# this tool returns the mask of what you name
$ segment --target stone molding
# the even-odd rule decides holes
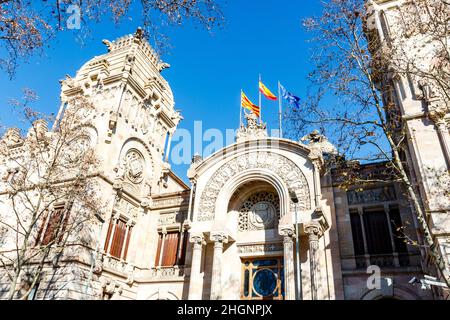
[[[220,167],[212,176],[202,193],[200,199],[197,221],[210,221],[214,220],[216,208],[216,203],[220,192],[226,183],[234,176],[247,170],[256,168],[267,169],[277,174],[290,189],[294,190],[300,200],[297,208],[302,211],[311,209],[311,199],[310,192],[307,180],[301,169],[291,160],[284,156],[277,153],[266,151],[255,151],[246,154],[240,155],[230,160]],[[294,210],[294,205],[291,200],[291,209]]]

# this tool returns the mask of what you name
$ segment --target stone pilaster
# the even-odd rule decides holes
[[[321,225],[317,222],[311,222],[304,226],[305,233],[308,235],[309,249],[310,270],[311,286],[312,300],[317,300],[318,298],[319,285],[321,281],[320,275],[319,264],[319,251],[318,253],[319,245],[319,238],[323,235],[323,231]]]
[[[295,283],[294,260],[294,251],[293,238],[295,234],[294,231],[294,227],[290,225],[285,226],[279,226],[279,233],[283,238],[284,264],[285,293],[285,300],[295,300]]]
[[[206,243],[202,234],[192,234],[190,237],[190,242],[193,243],[193,249],[191,267],[189,288],[188,299],[191,300],[201,300],[202,296],[201,265],[203,247]]]
[[[450,169],[450,135],[444,118],[445,114],[436,112],[434,113],[430,113],[430,117],[435,124],[441,144],[447,165]]]
[[[222,268],[222,264],[223,246],[228,240],[224,233],[218,232],[220,233],[215,233],[211,234],[210,239],[214,242],[213,265],[212,270],[211,287],[211,291],[210,300],[220,300],[222,297],[222,288],[221,284],[222,280],[221,274]]]

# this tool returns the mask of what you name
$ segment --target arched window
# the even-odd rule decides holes
[[[384,11],[382,11],[379,16],[380,18],[380,23],[384,39],[389,46],[391,46],[391,38],[390,33],[388,20]]]

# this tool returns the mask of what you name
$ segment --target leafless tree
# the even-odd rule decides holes
[[[369,37],[367,14],[364,0],[323,0],[323,14],[319,17],[305,19],[303,23],[305,28],[313,34],[313,50],[312,59],[313,69],[308,76],[311,84],[308,95],[300,110],[291,110],[288,115],[291,136],[298,139],[313,128],[320,128],[327,136],[332,137],[340,156],[329,158],[330,167],[347,168],[341,171],[340,187],[346,189],[354,185],[366,187],[372,184],[386,182],[378,173],[361,175],[359,170],[352,170],[354,164],[384,161],[384,175],[389,176],[391,181],[400,183],[413,208],[423,233],[424,246],[446,282],[450,286],[450,278],[448,265],[432,236],[420,199],[420,194],[414,177],[407,167],[405,156],[408,136],[398,108],[393,97],[393,88],[387,85],[383,80],[393,74],[431,80],[436,95],[448,102],[447,98],[450,81],[448,46],[450,8],[448,4],[439,0],[425,0],[415,1],[435,8],[426,14],[427,20],[419,24],[415,20],[421,15],[413,15],[409,23],[414,27],[413,32],[425,32],[436,41],[436,49],[432,55],[437,67],[425,68],[419,64],[420,58],[411,54],[412,50],[405,54],[398,54],[409,50],[401,40],[404,34],[394,39],[385,39],[386,43],[380,43],[378,37]]]
[[[142,21],[147,36],[156,34],[159,36],[152,38],[157,42],[164,38],[162,33],[158,31],[162,25],[181,25],[187,20],[191,20],[208,29],[221,24],[223,19],[220,9],[215,0],[141,0],[137,1],[129,0],[62,0],[42,1],[20,0],[0,0],[0,45],[5,53],[0,59],[0,65],[12,77],[19,61],[29,58],[36,53],[40,53],[50,42],[58,32],[67,31],[68,27],[67,23],[73,19],[79,19],[85,33],[89,28],[89,22],[99,23],[108,19],[117,25],[127,18],[136,17]]]
[[[101,200],[96,195],[97,182],[93,177],[99,161],[90,145],[89,136],[83,125],[85,111],[94,107],[80,96],[72,100],[62,119],[58,121],[52,131],[47,131],[46,124],[55,120],[35,111],[30,106],[37,97],[30,91],[26,91],[24,98],[14,102],[16,107],[20,109],[26,122],[31,126],[25,138],[18,129],[9,129],[1,140],[0,149],[0,158],[4,169],[0,190],[0,227],[2,239],[0,249],[0,273],[6,276],[10,285],[7,299],[25,299],[40,280],[46,268],[57,263],[60,258],[69,259],[71,249],[83,244],[90,233],[89,227],[103,209]]]

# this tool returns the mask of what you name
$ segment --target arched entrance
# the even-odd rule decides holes
[[[192,244],[191,270],[189,281],[189,299],[276,299],[294,300],[296,296],[294,261],[295,257],[295,227],[294,212],[299,212],[306,218],[311,216],[315,199],[312,186],[316,183],[317,172],[305,151],[297,145],[281,140],[274,143],[269,139],[253,144],[243,143],[231,146],[213,155],[190,170],[189,175],[195,179],[195,192],[192,209],[192,225],[189,239]],[[245,263],[250,276],[245,280]],[[248,286],[243,288],[247,280]]]
[[[284,300],[284,266],[282,238],[278,235],[278,227],[280,219],[280,198],[277,191],[273,185],[266,181],[260,180],[252,180],[243,183],[235,190],[229,201],[228,208],[228,215],[233,217],[236,223],[237,233],[236,245],[238,253],[239,265],[241,277],[239,284],[239,298],[246,300]]]

